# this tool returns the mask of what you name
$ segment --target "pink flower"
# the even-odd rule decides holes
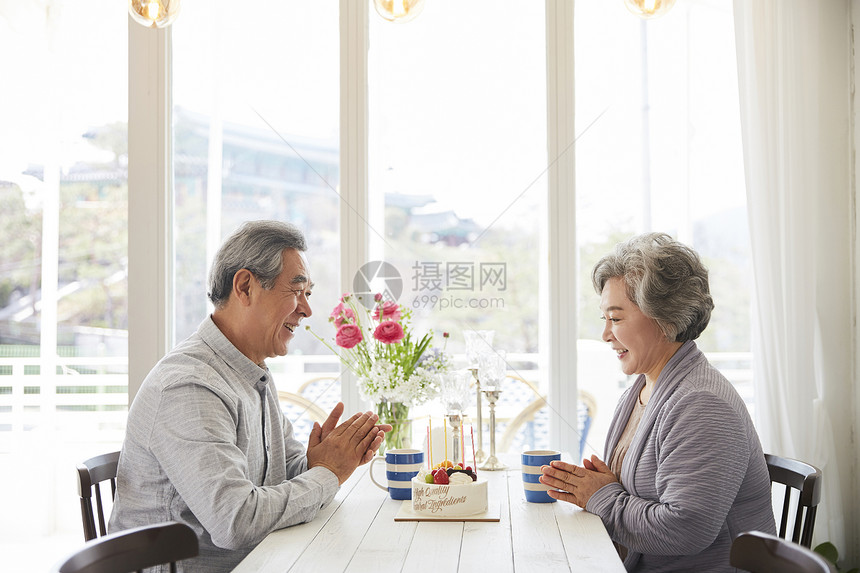
[[[339,303],[333,310],[330,316],[329,320],[334,323],[337,328],[346,323],[354,323],[356,318],[353,309],[343,303]]]
[[[349,349],[353,348],[363,340],[363,336],[361,330],[357,325],[351,324],[344,324],[338,328],[335,339],[336,344],[342,348]]]
[[[386,301],[380,305],[379,304],[375,306],[372,316],[374,320],[383,321],[398,321],[401,317],[401,310],[399,305],[391,301]]]
[[[376,328],[373,334],[374,338],[385,344],[393,344],[399,342],[404,338],[405,334],[402,327],[398,322],[391,320],[387,320],[380,323]]]
[[[381,293],[377,293],[374,295],[374,299],[377,303],[378,302],[382,301],[382,295]]]

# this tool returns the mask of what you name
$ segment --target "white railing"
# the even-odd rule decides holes
[[[43,372],[55,364],[46,365],[36,358],[0,358],[0,453],[9,451],[19,433],[41,428],[50,430],[90,432],[94,431],[115,433],[124,431],[127,409],[127,359],[123,357],[93,357],[57,358],[58,371],[63,373],[53,375]],[[321,376],[339,377],[339,364],[336,357],[330,356],[290,356],[270,361],[270,367],[280,390],[298,393],[305,382]],[[580,388],[596,394],[599,411],[604,414],[611,412],[626,382],[604,364],[599,366],[586,349],[580,348]],[[752,412],[754,405],[751,353],[709,353],[708,358],[734,385]],[[536,383],[544,396],[547,392],[538,365],[538,354],[509,354],[508,359],[520,376]],[[336,380],[326,394],[328,399],[319,401],[322,408],[330,405],[332,392],[339,396],[340,381]],[[316,401],[322,389],[305,393],[304,398]],[[618,384],[611,384],[614,377]]]

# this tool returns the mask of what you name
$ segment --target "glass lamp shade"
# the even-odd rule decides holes
[[[130,14],[135,21],[146,27],[163,28],[173,23],[179,13],[180,5],[180,0],[128,0],[128,9]]]
[[[478,361],[478,377],[484,390],[499,390],[505,376],[507,367],[506,360],[506,352],[503,350],[493,350],[495,351],[480,355]]]
[[[469,372],[465,370],[456,370],[458,371],[447,372],[439,374],[440,392],[443,405],[447,413],[458,413],[469,406],[471,396],[469,384],[471,377]]]
[[[673,6],[676,0],[624,0],[625,5],[629,11],[638,16],[645,19],[657,18],[667,13]]]
[[[494,330],[467,330],[463,332],[466,348],[466,359],[469,367],[477,367],[479,356],[492,351],[492,347],[494,336]]]
[[[377,12],[382,18],[389,21],[402,23],[407,22],[413,19],[423,10],[424,4],[424,0],[374,0],[374,5]]]

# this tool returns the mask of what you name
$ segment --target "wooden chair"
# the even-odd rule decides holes
[[[310,400],[300,395],[291,392],[283,391],[278,391],[278,397],[287,416],[288,414],[287,409],[283,406],[292,406],[296,413],[295,417],[298,418],[306,415],[311,421],[316,421],[321,424],[327,419],[328,414],[318,406]],[[291,417],[291,421],[296,422]]]
[[[90,458],[77,466],[78,484],[82,521],[85,541],[89,541],[101,535],[106,535],[106,524],[101,492],[102,483],[109,480],[111,489],[111,501],[115,498],[117,466],[120,452],[116,451]],[[96,530],[95,519],[96,514],[98,516],[99,530]],[[95,509],[93,505],[93,493],[95,493]]]
[[[811,546],[817,507],[820,501],[821,493],[821,471],[814,466],[800,461],[769,454],[765,454],[771,481],[785,486],[785,490],[781,516],[778,523],[780,537],[787,539],[786,534],[792,497],[796,497],[796,510],[794,514],[794,525],[791,540],[808,548]],[[793,491],[798,493],[793,496]]]
[[[523,408],[503,429],[499,451],[506,452],[510,449],[518,433],[523,426],[536,420],[543,409],[547,407],[547,400],[540,394],[536,385],[516,375],[508,373],[507,378],[518,381],[528,386],[536,397]],[[577,422],[579,434],[579,457],[582,458],[585,449],[588,432],[597,410],[596,401],[592,395],[585,391],[579,391],[579,409]]]
[[[329,412],[341,400],[340,376],[329,375],[325,375],[310,379],[300,385],[296,393],[302,396],[315,404],[322,410]]]
[[[199,552],[198,540],[193,530],[187,524],[176,522],[165,522],[131,529],[108,535],[89,542],[64,560],[53,569],[53,573],[129,573],[147,568],[170,563],[170,572],[175,573],[177,561],[197,556]]]
[[[730,564],[742,570],[754,573],[832,573],[836,570],[822,557],[813,551],[800,545],[775,536],[756,531],[741,533],[733,542],[730,551]]]

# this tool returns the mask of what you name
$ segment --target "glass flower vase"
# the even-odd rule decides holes
[[[379,455],[383,455],[385,451],[412,447],[412,425],[409,415],[409,407],[406,403],[383,401],[377,404],[377,414],[379,417],[379,423],[392,425],[392,430],[386,433],[384,442],[379,449]]]

